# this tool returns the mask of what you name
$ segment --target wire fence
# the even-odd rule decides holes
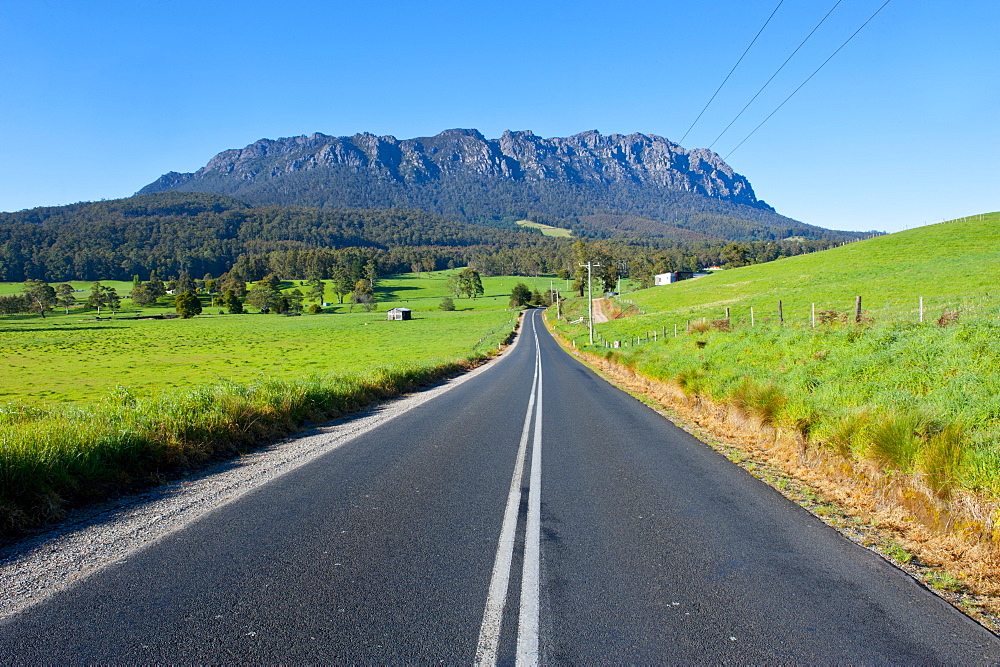
[[[471,350],[475,351],[485,343],[492,340],[496,340],[496,336],[505,332],[508,333],[497,344],[498,349],[502,349],[504,343],[509,339],[510,335],[513,331],[519,316],[516,311],[514,315],[504,323],[492,329],[474,344]]]
[[[897,298],[859,297],[812,302],[775,300],[767,302],[742,303],[738,306],[695,306],[686,308],[681,315],[676,311],[664,313],[654,329],[647,318],[633,324],[628,317],[612,321],[611,326],[594,332],[595,344],[610,348],[628,347],[655,342],[664,338],[710,329],[727,330],[750,327],[778,325],[808,328],[853,324],[876,325],[919,324],[945,326],[961,321],[997,321],[1000,317],[1000,294],[985,293],[976,295]],[[625,303],[638,308],[631,300],[619,299]]]

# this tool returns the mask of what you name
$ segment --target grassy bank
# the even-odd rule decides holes
[[[249,384],[219,383],[185,391],[163,393],[147,398],[137,398],[125,388],[110,393],[101,403],[44,409],[10,404],[0,411],[0,534],[14,534],[26,528],[62,516],[67,506],[162,482],[166,476],[212,459],[244,450],[298,430],[305,422],[320,422],[453,375],[474,362],[385,367],[365,373],[294,380],[272,380]]]
[[[917,477],[942,497],[960,488],[1000,499],[1000,322],[977,321],[942,328],[935,325],[891,324],[876,326],[835,325],[815,329],[767,324],[727,331],[708,326],[626,348],[600,350],[601,355],[652,378],[677,384],[689,395],[727,403],[757,418],[760,422],[796,434],[811,446],[825,447],[857,462],[873,462],[886,469]],[[559,326],[582,346],[581,332]]]
[[[746,417],[746,423],[792,442],[802,456],[813,450],[841,460],[860,478],[886,489],[928,526],[996,541],[1000,492],[1000,305],[991,280],[1000,268],[1000,214],[902,232],[815,254],[721,272],[713,276],[627,295],[646,313],[597,325],[598,344],[588,349],[585,327],[561,322],[556,327],[580,347],[680,390],[692,401],[703,401]],[[586,302],[567,303],[569,320],[584,314]],[[862,296],[864,313],[856,323],[852,307],[856,295]],[[925,296],[925,322],[919,323],[918,296]],[[782,301],[785,323],[778,321],[776,305]],[[811,315],[814,302],[818,314],[815,327]]]

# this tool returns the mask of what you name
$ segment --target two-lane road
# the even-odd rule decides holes
[[[644,662],[998,662],[1000,641],[878,557],[856,546],[634,399],[607,384],[560,349],[530,311],[514,348],[485,372],[297,470],[288,473],[49,599],[0,623],[0,663],[292,662]]]

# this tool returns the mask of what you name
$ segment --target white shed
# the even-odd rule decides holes
[[[387,311],[387,320],[396,320],[400,321],[405,320],[412,320],[411,315],[412,311],[408,308],[398,307],[397,308],[393,308]]]
[[[670,284],[679,281],[679,274],[676,272],[668,272],[670,273],[656,274],[654,277],[654,285],[656,286]]]

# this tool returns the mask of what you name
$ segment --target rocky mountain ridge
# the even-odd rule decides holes
[[[200,182],[236,179],[244,190],[257,183],[301,172],[334,167],[342,167],[401,185],[417,185],[456,176],[493,180],[536,182],[550,181],[593,185],[614,183],[647,184],[674,191],[688,192],[767,210],[774,210],[757,199],[748,180],[731,169],[717,154],[706,149],[688,150],[662,137],[637,133],[603,135],[596,130],[565,137],[542,138],[529,131],[505,131],[499,139],[487,139],[476,129],[450,129],[432,137],[406,139],[362,133],[347,137],[335,137],[318,133],[274,140],[262,139],[242,149],[223,150],[195,173],[168,173],[139,192],[144,193],[177,189],[191,189]]]
[[[604,135],[595,130],[564,137],[543,138],[529,131],[506,131],[497,139],[488,139],[476,129],[449,129],[431,137],[407,139],[363,133],[339,137],[318,133],[278,139],[262,139],[243,148],[223,151],[194,173],[170,172],[139,191],[139,195],[173,190],[225,195],[253,205],[305,206],[326,209],[394,209],[419,210],[458,221],[512,228],[515,220],[528,219],[573,230],[577,235],[600,238],[708,238],[741,241],[765,241],[792,238],[843,240],[859,238],[861,233],[827,230],[782,216],[755,194],[750,182],[709,149],[687,149],[661,136],[640,133]]]

